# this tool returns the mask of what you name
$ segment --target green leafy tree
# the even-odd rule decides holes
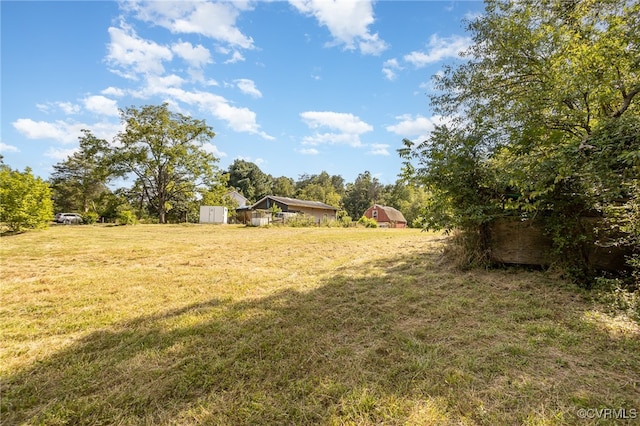
[[[91,208],[94,212],[99,210],[99,203],[105,193],[109,192],[107,184],[112,173],[105,157],[108,152],[108,143],[104,140],[96,138],[89,130],[82,130],[83,134],[79,139],[79,150],[71,155],[65,160],[54,165],[54,171],[50,177],[50,181],[53,194],[54,205],[58,211],[76,212],[74,211],[88,212]]]
[[[34,176],[29,168],[22,172],[12,169],[6,165],[0,163],[0,222],[4,223],[12,232],[19,232],[29,229],[45,228],[53,217],[53,206],[50,189],[47,183],[40,178]]]
[[[414,227],[420,227],[424,226],[423,209],[429,203],[430,197],[423,185],[417,185],[409,181],[402,179],[398,179],[395,184],[386,186],[385,189],[385,196],[383,204],[393,207],[402,212],[409,226]]]
[[[264,197],[271,194],[273,182],[271,176],[265,173],[254,163],[239,159],[236,159],[229,167],[228,171],[229,175],[229,186],[236,188],[251,202],[255,202]]]
[[[330,176],[325,170],[317,175],[301,175],[297,183],[297,197],[304,200],[319,201],[332,206],[340,207],[342,198],[341,192],[344,195],[344,189],[340,187],[343,181],[340,176]]]
[[[117,139],[120,145],[112,150],[111,162],[120,168],[120,172],[126,175],[133,174],[140,189],[140,199],[148,204],[148,210],[158,218],[159,223],[166,223],[168,211],[194,197],[200,187],[209,185],[215,178],[216,164],[218,160],[210,153],[204,150],[203,145],[216,135],[204,121],[169,111],[168,104],[158,106],[146,106],[121,110],[121,118],[126,130],[118,134]]]
[[[343,205],[349,216],[353,218],[361,217],[368,208],[375,203],[382,200],[384,196],[384,187],[375,176],[374,178],[369,171],[365,171],[357,176],[354,182],[346,185],[345,195],[343,199]]]
[[[579,219],[585,212],[601,211],[616,199],[629,199],[632,176],[637,176],[637,136],[640,51],[640,4],[624,0],[582,1],[543,0],[522,2],[488,0],[483,14],[468,24],[474,43],[466,54],[467,62],[448,68],[434,79],[437,92],[431,99],[435,112],[449,118],[447,123],[437,127],[428,140],[417,144],[407,140],[400,154],[406,159],[405,172],[421,180],[433,196],[426,215],[428,225],[462,228],[475,233],[497,216],[510,214],[540,219],[555,242],[559,261],[567,261],[584,270],[584,245],[586,238]]]
[[[273,195],[277,196],[288,197],[295,197],[295,183],[293,179],[285,176],[281,176],[273,179]]]

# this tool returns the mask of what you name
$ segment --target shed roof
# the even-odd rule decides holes
[[[265,196],[260,200],[253,205],[252,208],[262,203],[264,200],[269,199],[280,203],[289,206],[313,208],[328,210],[333,210],[337,212],[338,208],[329,205],[321,202],[315,201],[303,200],[285,197],[273,196]]]
[[[379,210],[383,210],[386,214],[389,219],[390,220],[396,222],[402,222],[406,223],[407,222],[405,218],[402,213],[398,210],[392,207],[380,205],[378,204],[373,204],[375,205],[371,207],[373,208],[377,208]]]

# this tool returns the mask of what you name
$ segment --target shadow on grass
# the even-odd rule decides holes
[[[407,258],[398,256],[337,271],[317,288],[307,292],[285,290],[264,298],[237,302],[215,299],[136,319],[91,334],[59,352],[3,379],[2,424],[388,424],[589,424],[576,416],[577,407],[640,409],[640,343],[636,335],[616,338],[581,318],[586,306],[579,296],[559,287],[539,273],[490,272],[456,273],[437,268],[432,254]]]

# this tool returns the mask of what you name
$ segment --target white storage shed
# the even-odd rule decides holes
[[[227,224],[228,213],[228,209],[223,206],[200,206],[200,218],[199,223]]]

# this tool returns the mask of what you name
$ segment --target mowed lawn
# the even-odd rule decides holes
[[[511,269],[458,272],[442,258],[443,236],[413,230],[276,228],[200,225],[141,225],[128,227],[62,226],[0,239],[0,322],[1,424],[244,425],[323,424],[497,425],[634,424],[640,419],[615,420],[615,416],[640,417],[640,329],[634,323],[610,316],[585,293],[542,272]],[[596,409],[616,409],[616,416],[601,414],[598,420]]]

